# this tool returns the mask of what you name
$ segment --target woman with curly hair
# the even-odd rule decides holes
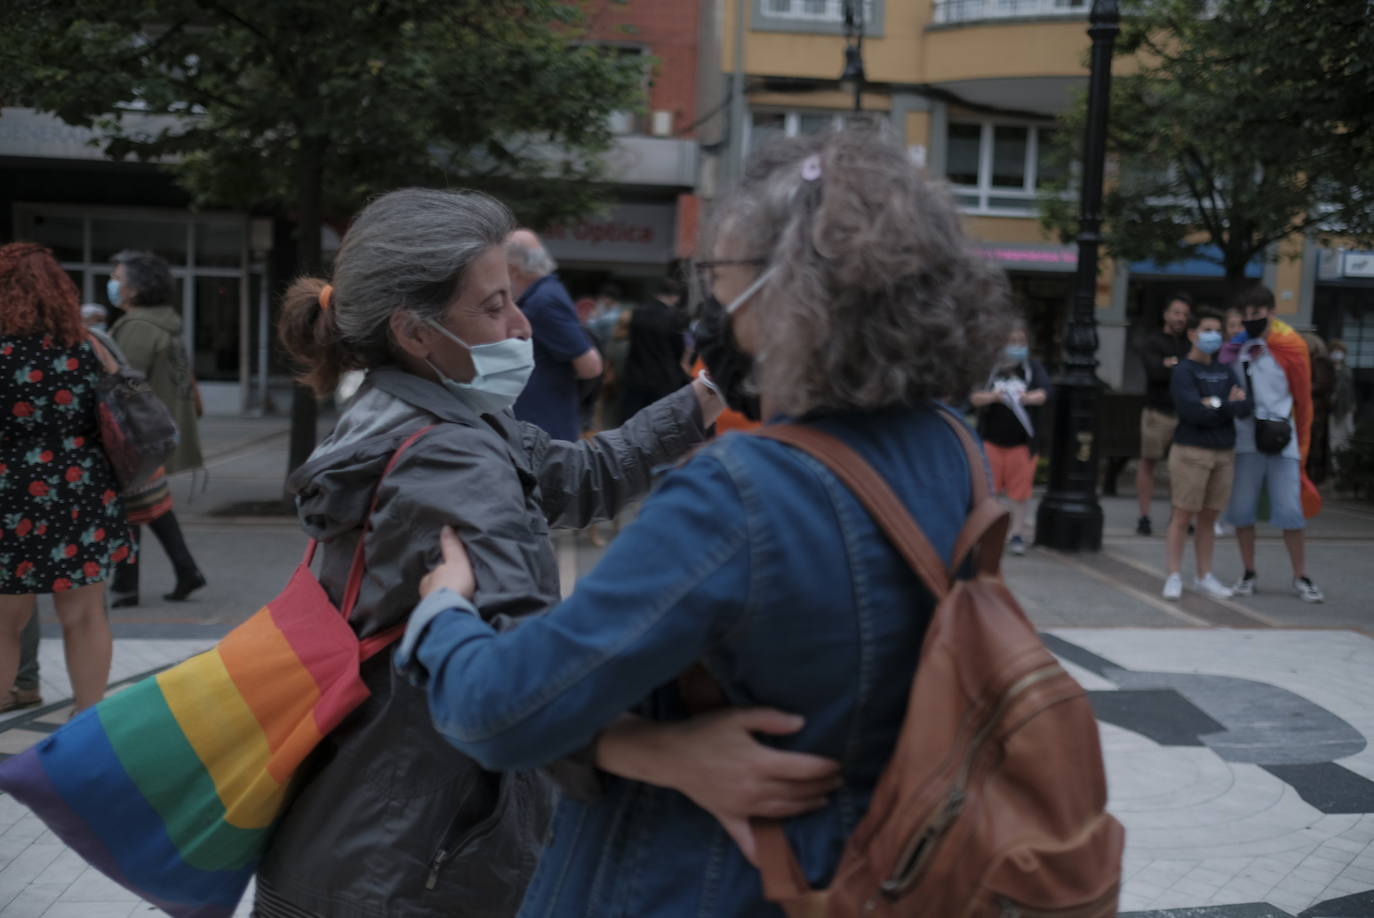
[[[110,667],[112,639],[105,613],[105,583],[117,565],[132,560],[133,548],[113,472],[100,446],[96,386],[104,369],[83,327],[76,288],[46,247],[20,241],[0,247],[0,687],[12,686],[19,662],[21,632],[34,611],[36,594],[52,594],[63,637],[76,711],[92,706],[103,696]]]
[[[936,601],[849,489],[810,455],[765,437],[728,433],[669,474],[595,569],[546,615],[499,634],[473,612],[485,603],[463,545],[445,531],[445,562],[427,577],[395,662],[426,691],[435,727],[456,747],[490,769],[532,768],[579,748],[631,708],[652,723],[682,717],[689,699],[676,678],[701,660],[734,706],[759,705],[795,713],[800,731],[773,739],[778,748],[839,761],[843,779],[808,784],[818,809],[788,818],[784,828],[809,884],[827,884],[848,838],[863,817],[901,729],[919,650]],[[763,419],[811,426],[843,440],[881,473],[948,565],[970,504],[973,475],[959,437],[936,404],[986,380],[1012,328],[1004,278],[969,245],[950,195],[922,177],[903,144],[886,128],[852,127],[840,132],[788,140],[758,152],[748,163],[741,187],[719,200],[702,273],[707,370],[733,406],[746,406],[755,395]],[[612,778],[596,800],[560,799],[552,832],[519,914],[525,918],[584,914],[604,918],[733,918],[782,914],[765,901],[752,859],[756,843],[749,821],[712,815],[648,778]],[[705,758],[721,751],[703,740]]]

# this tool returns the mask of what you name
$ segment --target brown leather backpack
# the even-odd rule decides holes
[[[865,816],[849,840],[829,889],[811,890],[779,822],[754,822],[765,895],[793,918],[959,918],[965,916],[1092,918],[1116,915],[1124,829],[1105,809],[1106,783],[1096,720],[1083,689],[1058,664],[1000,578],[1000,564],[1008,514],[989,494],[981,452],[964,425],[946,416],[965,448],[973,480],[973,509],[956,542],[952,565],[947,570],[919,527],[883,479],[846,444],[811,427],[768,427],[757,433],[800,448],[825,464],[855,493],[939,602],[922,645],[901,733]],[[955,579],[966,559],[972,559],[973,578]]]

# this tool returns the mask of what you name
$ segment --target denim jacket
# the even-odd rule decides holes
[[[673,678],[695,661],[703,661],[734,705],[769,705],[805,716],[805,728],[775,744],[840,760],[845,783],[822,810],[788,821],[786,831],[811,882],[825,883],[835,869],[846,838],[858,824],[895,743],[933,600],[850,492],[817,461],[785,444],[746,435],[727,435],[672,472],[573,595],[546,614],[499,635],[454,594],[438,590],[418,607],[394,662],[427,692],[434,725],[446,739],[490,769],[527,769],[579,748],[629,708],[662,720],[686,716]],[[713,818],[674,791],[611,777],[605,795],[591,802],[560,799],[551,834],[519,914],[528,918],[668,918],[782,915],[763,900],[759,877]],[[815,420],[861,452],[889,482],[947,561],[970,502],[969,470],[957,438],[933,408]]]

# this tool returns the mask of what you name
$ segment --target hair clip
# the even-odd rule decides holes
[[[331,284],[325,284],[321,289],[318,295],[318,300],[321,310],[327,311],[330,307],[334,288]]]
[[[804,180],[809,182],[818,180],[822,176],[821,161],[819,154],[812,154],[802,161],[801,168],[801,176]]]

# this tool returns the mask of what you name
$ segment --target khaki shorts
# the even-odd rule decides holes
[[[1141,420],[1141,458],[1151,460],[1163,459],[1168,451],[1177,423],[1177,417],[1168,415],[1146,406],[1142,411]]]
[[[1205,509],[1219,511],[1225,510],[1230,499],[1234,474],[1234,462],[1235,454],[1233,450],[1217,450],[1174,443],[1168,459],[1172,506],[1186,512],[1195,513]]]

